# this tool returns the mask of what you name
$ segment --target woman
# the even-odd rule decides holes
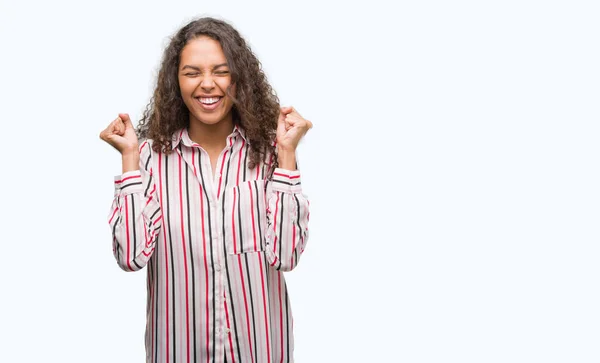
[[[122,174],[115,179],[115,196],[109,219],[113,235],[113,251],[119,266],[127,271],[138,271],[147,264],[148,289],[146,339],[146,362],[293,362],[292,316],[283,274],[296,266],[307,242],[308,202],[302,193],[295,153],[299,141],[313,125],[291,107],[280,107],[256,57],[237,31],[224,21],[211,18],[202,18],[191,22],[177,32],[165,51],[155,91],[136,132],[127,114],[120,114],[99,136],[122,154]]]

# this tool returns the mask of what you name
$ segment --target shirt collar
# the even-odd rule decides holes
[[[173,134],[172,141],[172,149],[177,148],[180,143],[188,147],[198,146],[198,144],[192,141],[189,135],[187,128],[184,128],[177,131]],[[232,132],[228,137],[227,140],[231,138],[237,138],[239,135],[246,143],[247,141],[244,129],[238,125],[234,125],[234,128]]]

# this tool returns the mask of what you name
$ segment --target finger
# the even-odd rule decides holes
[[[126,129],[133,128],[133,125],[129,116],[127,113],[119,113],[119,117],[122,121]]]
[[[117,134],[123,136],[125,132],[126,127],[120,117],[119,117],[114,121],[113,122],[113,134]]]
[[[294,115],[299,117],[302,118],[302,116],[295,108],[291,107],[290,106],[291,111],[290,109],[289,115]]]
[[[101,139],[108,142],[108,138],[109,136],[117,133],[118,134],[122,134],[119,130],[119,124],[122,129],[124,132],[124,127],[119,117],[118,117],[110,123],[99,135]]]
[[[312,122],[310,121],[294,115],[287,115],[286,118],[286,123],[295,127],[305,128],[307,130],[311,129],[313,126]]]
[[[294,111],[294,108],[291,106],[284,106],[280,108],[280,112],[281,112],[286,115]]]
[[[295,126],[298,122],[299,120],[295,117],[288,115],[285,118],[286,127],[287,126]]]

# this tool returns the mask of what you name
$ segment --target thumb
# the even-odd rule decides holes
[[[124,124],[126,129],[133,128],[133,125],[129,116],[127,113],[119,113],[119,117],[120,117]]]

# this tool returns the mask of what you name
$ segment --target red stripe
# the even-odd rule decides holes
[[[255,226],[254,207],[252,193],[252,184],[253,183],[249,182],[247,184],[249,188],[249,192],[251,211],[252,223],[252,227],[254,243],[254,251],[258,251],[257,250],[256,231]]]
[[[265,282],[264,278],[263,269],[262,259],[260,255],[257,255],[258,260],[260,265],[261,283],[262,288],[263,306],[264,317],[265,329],[267,349],[267,363],[270,363],[270,348],[268,323],[267,314],[267,302],[265,290]]]
[[[290,269],[293,268],[293,257],[296,246],[296,225],[294,224],[292,224],[292,243],[293,243],[290,260]]]
[[[169,287],[168,264],[168,252],[167,243],[166,228],[163,228],[164,243],[165,253],[165,276],[166,274],[165,283],[165,303],[166,307],[165,312],[165,322],[166,330],[165,337],[164,341],[166,346],[166,362],[169,363],[169,297]],[[158,164],[159,171],[160,191],[160,198],[161,210],[163,210],[163,197],[162,193],[163,189],[162,180],[162,155],[159,155]]]
[[[130,179],[137,178],[141,178],[141,175],[133,175],[135,176],[131,176],[121,179],[123,180],[118,180],[114,182],[117,184],[118,184]]]
[[[148,143],[148,141],[145,141],[139,148],[139,153],[141,154],[142,151],[145,145],[146,146]]]
[[[209,326],[210,328],[209,319],[209,286],[208,267],[206,247],[206,240],[204,210],[203,195],[202,184],[199,182],[200,209],[201,207],[201,230],[203,246],[204,265],[205,275],[205,293],[206,319],[205,323],[206,327],[206,358],[208,363],[210,359],[210,343],[209,336],[210,338]],[[195,163],[195,153],[192,149],[192,163],[195,177],[198,179],[197,171]],[[196,146],[200,145],[194,144]]]
[[[187,362],[190,363],[190,338],[189,315],[189,301],[188,288],[189,290],[188,281],[188,276],[187,255],[185,241],[185,235],[184,220],[183,211],[182,172],[182,157],[178,152],[179,166],[179,196],[181,224],[180,223],[181,230],[181,234],[182,244],[184,259],[185,283],[186,298],[185,302],[186,310],[186,327],[187,349]]]
[[[249,316],[247,298],[245,287],[245,283],[243,274],[241,258],[241,255],[238,255],[238,262],[242,287],[245,309],[246,316],[247,334],[250,351],[252,362],[254,362],[254,357],[252,351],[252,345],[250,337],[251,335],[250,331]]]
[[[277,270],[278,282],[279,299],[280,321],[280,345],[282,353],[283,351],[283,323],[282,308],[281,287],[281,281],[280,283],[281,273]],[[282,354],[280,359],[280,363],[284,362],[283,361],[283,354]]]
[[[220,197],[221,183],[223,175],[222,176],[223,170],[223,169],[227,153],[228,153],[228,150],[226,150],[223,156],[222,163],[220,171],[219,181],[217,197],[218,198]],[[230,139],[230,148],[232,145],[232,139]]]
[[[241,166],[242,154],[242,152],[246,141],[242,140],[242,144],[240,148],[238,160],[238,168],[236,181],[236,185],[240,184],[239,183],[239,178]]]
[[[237,188],[235,187],[233,188],[234,194],[232,212],[232,228],[233,242],[234,254],[237,254],[237,245],[236,238],[235,219],[235,206],[237,197],[237,193],[236,192]]]
[[[130,265],[129,254],[130,254],[130,250],[129,221],[128,204],[128,200],[127,196],[124,197],[125,201],[125,206],[126,226],[127,246],[126,255],[126,259],[128,268],[132,271],[134,271],[133,270]]]
[[[230,350],[231,354],[232,362],[235,363],[235,357],[233,351],[233,347],[231,333],[227,334],[229,338]],[[226,316],[227,328],[230,329],[229,318],[227,306],[225,298],[224,300],[224,304]]]
[[[112,222],[112,220],[116,214],[116,213],[118,209],[119,208],[115,208],[115,210],[114,210],[112,215],[109,220],[109,224],[113,223]]]
[[[144,219],[144,232],[146,244],[145,242],[145,248],[149,247],[149,246],[151,243],[152,239],[150,238],[148,238],[148,227],[147,229],[145,218]]]
[[[279,199],[280,195],[281,194],[277,193],[276,206],[275,204],[276,209],[275,210],[273,227],[274,229],[274,237],[273,252],[277,255],[276,251],[277,239],[277,219],[278,211]]]
[[[202,184],[199,182],[200,209],[201,208],[201,228],[203,247],[204,262],[205,278],[205,293],[206,301],[205,299],[206,313],[206,353],[207,363],[209,362],[210,358],[210,341],[209,339],[210,335],[209,326],[210,328],[209,319],[209,286],[208,267],[206,247],[206,240],[204,210],[203,195]],[[199,180],[195,163],[195,153],[192,149],[192,163],[195,177]],[[194,144],[195,147],[200,145]]]
[[[279,173],[275,173],[274,171],[274,175],[290,178],[288,179],[296,179],[300,177],[300,175],[292,176],[285,174]]]
[[[151,285],[150,288],[150,296],[151,302],[150,306],[151,310],[151,327],[152,325],[151,333],[152,335],[150,339],[151,339],[151,352],[154,352],[155,336],[154,332],[155,332],[156,327],[155,326],[155,322],[154,295],[155,294],[153,285]],[[153,358],[154,358],[154,354],[151,354],[152,360],[156,363]],[[156,281],[157,276],[154,276],[152,280]]]

